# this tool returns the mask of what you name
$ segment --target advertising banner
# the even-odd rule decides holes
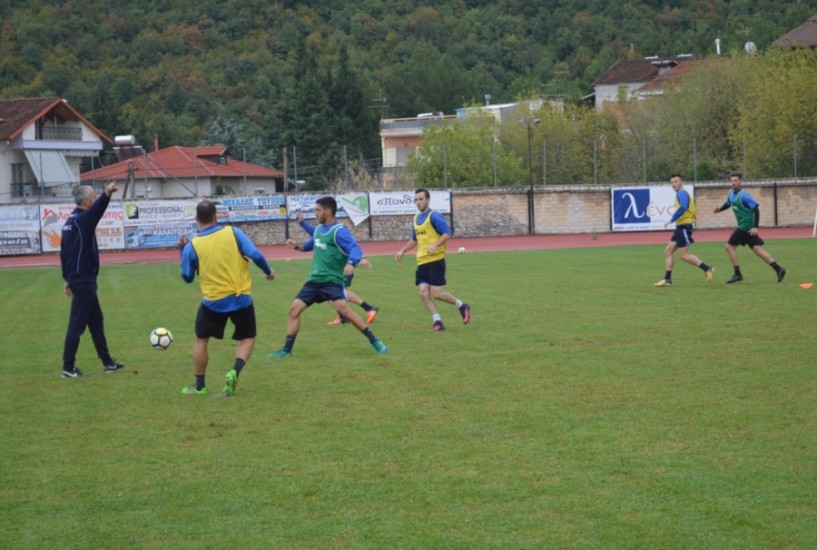
[[[367,193],[347,193],[349,194],[337,195],[336,198],[339,209],[343,209],[352,221],[355,226],[359,225],[369,217],[369,202]]]
[[[8,207],[0,209],[0,255],[40,254],[41,250],[41,241],[38,206],[20,206]]]
[[[195,235],[195,212],[198,201],[193,200],[183,201],[148,201],[124,202],[124,246],[128,249],[163,248],[176,246],[180,234],[184,233],[190,236]]]
[[[669,221],[675,211],[675,202],[676,194],[671,186],[662,186],[658,187],[611,188],[611,207],[612,231],[628,231],[665,230],[664,224]],[[694,198],[694,186],[685,184],[684,189]]]
[[[287,198],[287,210],[291,220],[296,213],[302,213],[305,219],[310,219],[315,218],[314,210],[317,199],[326,196],[326,194],[318,194],[314,195],[289,195]],[[349,216],[340,200],[340,196],[334,196],[338,205],[338,209],[336,215],[337,219]]]
[[[52,205],[40,205],[39,210],[43,252],[57,252],[60,248],[62,226],[67,218],[76,207],[74,204],[56,204]],[[123,207],[121,203],[110,203],[98,225],[96,232],[99,250],[115,250],[124,248],[123,213]]]
[[[273,220],[281,220],[286,218],[286,208],[283,194],[274,196],[244,197],[236,197],[226,198],[215,201],[218,207],[220,223],[250,222]]]
[[[153,223],[148,225],[136,226],[125,226],[125,248],[130,249],[169,248],[177,246],[179,236],[183,233],[189,238],[195,237],[196,227],[195,223],[189,222],[169,222],[167,223]]]
[[[199,202],[191,199],[182,201],[128,201],[124,202],[125,225],[141,225],[178,223],[195,221],[196,206]]]
[[[403,191],[401,192],[393,192],[369,193],[370,211],[370,215],[413,215],[418,211],[414,203],[414,191]],[[450,192],[433,191],[430,194],[430,208],[446,215],[451,212],[451,196]]]

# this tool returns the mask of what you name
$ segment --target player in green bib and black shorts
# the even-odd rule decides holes
[[[730,178],[732,188],[728,194],[726,201],[713,211],[717,213],[731,208],[735,215],[738,226],[729,239],[725,248],[734,268],[734,274],[726,283],[732,284],[743,280],[736,248],[737,246],[748,245],[756,255],[775,270],[778,283],[782,282],[786,274],[786,269],[779,265],[763,247],[765,243],[758,234],[759,218],[759,206],[749,192],[742,188],[742,174],[734,171]]]
[[[388,350],[386,345],[375,337],[363,319],[349,307],[344,284],[346,277],[354,274],[355,268],[363,259],[363,253],[351,232],[342,224],[335,219],[337,204],[333,197],[328,196],[320,198],[316,201],[315,213],[319,224],[315,229],[311,238],[301,245],[291,239],[287,239],[287,245],[294,249],[307,252],[314,251],[311,271],[308,279],[290,306],[287,330],[284,346],[269,356],[275,358],[284,358],[292,355],[292,349],[300,327],[300,316],[311,304],[329,301],[333,308],[366,336],[377,353],[386,354]]]

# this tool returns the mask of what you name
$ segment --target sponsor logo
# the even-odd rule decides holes
[[[613,194],[613,201],[614,223],[619,224],[646,223],[650,222],[650,189],[627,189],[625,190],[615,190]]]

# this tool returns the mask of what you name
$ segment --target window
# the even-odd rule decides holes
[[[12,197],[20,197],[24,196],[24,182],[25,184],[24,174],[25,164],[19,163],[21,164],[11,164],[11,191]]]

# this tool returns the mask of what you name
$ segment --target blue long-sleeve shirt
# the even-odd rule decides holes
[[[354,238],[349,229],[341,224],[341,228],[335,233],[335,242],[338,247],[348,258],[347,263],[357,266],[364,256],[362,250]],[[317,229],[305,220],[300,220],[299,225],[312,237]],[[311,238],[303,244],[303,251],[307,252],[313,250],[314,246],[314,242]],[[336,225],[341,223],[337,222],[327,226],[317,226],[325,229],[321,234],[326,234]]]
[[[676,194],[676,198],[679,204],[679,207],[671,217],[670,222],[673,223],[679,219],[689,208],[690,204],[690,198],[689,194],[686,190],[680,189]]]
[[[271,274],[272,270],[264,256],[246,235],[238,227],[232,227],[240,253],[244,257],[248,258],[267,275]],[[202,299],[202,303],[213,311],[225,313],[248,307],[253,304],[251,294],[237,295],[230,295],[214,301]],[[192,242],[188,242],[182,250],[180,274],[183,280],[188,283],[192,283],[199,268],[199,259]],[[204,236],[225,229],[225,226],[213,225],[197,232],[197,236]]]
[[[76,208],[69,216],[62,228],[61,235],[60,255],[63,279],[70,285],[76,283],[95,282],[98,276],[100,263],[98,245],[95,231],[110,202],[110,197],[103,192],[88,209]]]

